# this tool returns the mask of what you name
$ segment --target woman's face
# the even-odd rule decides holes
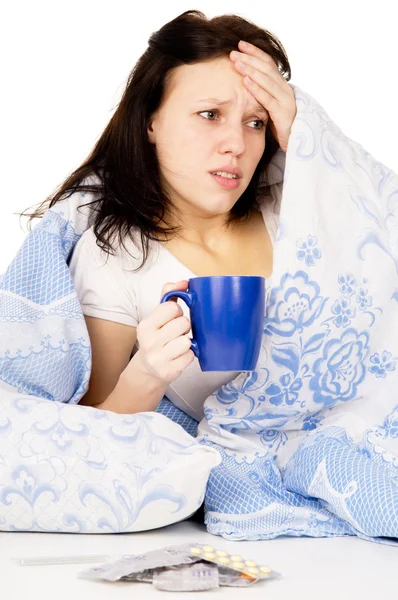
[[[170,75],[165,97],[157,112],[152,115],[148,129],[149,141],[155,144],[160,167],[162,186],[171,198],[176,208],[205,218],[228,213],[247,187],[265,148],[265,132],[268,114],[244,86],[242,79],[229,58],[221,58],[209,62],[176,67]],[[240,168],[242,176],[236,189],[223,189],[211,174],[226,165]],[[213,100],[207,98],[217,99],[228,102],[220,106]]]

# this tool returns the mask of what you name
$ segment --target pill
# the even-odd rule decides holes
[[[263,565],[264,566],[260,566],[260,572],[264,574],[268,574],[271,573],[271,568],[267,566]]]
[[[230,565],[234,568],[237,569],[243,569],[244,567],[244,563],[242,562],[234,562]]]
[[[228,556],[228,552],[221,550],[217,550],[216,553],[217,556],[221,556],[223,557]]]
[[[246,560],[245,563],[246,566],[250,567],[254,567],[258,564],[254,561],[252,560]]]
[[[231,555],[230,557],[232,561],[236,561],[240,562],[242,559],[242,557],[238,555]]]
[[[207,552],[212,552],[214,551],[214,547],[213,547],[209,545],[204,545],[203,548],[204,551]]]
[[[249,567],[247,570],[248,573],[251,574],[258,574],[259,570],[258,568],[253,567]]]
[[[215,559],[215,554],[211,552],[207,552],[204,554],[204,558],[207,559],[211,560]]]
[[[200,555],[202,551],[200,548],[196,547],[192,547],[190,550],[191,553],[195,555]]]
[[[218,560],[219,563],[225,565],[229,564],[230,563],[230,559],[227,557],[219,557]]]

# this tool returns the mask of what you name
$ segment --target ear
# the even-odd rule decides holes
[[[150,120],[148,123],[147,131],[148,137],[150,143],[155,144],[155,133],[153,125],[153,120]]]

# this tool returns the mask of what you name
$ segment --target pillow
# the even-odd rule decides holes
[[[8,391],[4,388],[0,392],[0,531],[21,531],[87,533],[112,533],[144,531],[165,526],[189,518],[202,505],[210,470],[221,462],[220,454],[213,448],[200,444],[179,425],[159,412],[147,412],[130,415],[123,415],[87,406],[52,401]]]

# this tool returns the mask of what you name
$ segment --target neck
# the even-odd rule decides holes
[[[246,221],[236,221],[232,223],[227,223],[228,214],[206,216],[206,217],[191,213],[188,215],[180,213],[173,219],[163,219],[166,227],[180,227],[180,231],[172,235],[172,239],[174,243],[179,242],[197,246],[210,252],[216,252],[219,247],[224,245],[227,237],[234,238],[239,233],[252,221],[253,217],[254,209],[252,209]],[[172,240],[165,237],[161,242],[166,243]]]

